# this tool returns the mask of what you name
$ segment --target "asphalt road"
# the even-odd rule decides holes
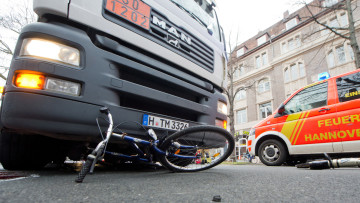
[[[262,165],[221,165],[209,170],[195,173],[173,173],[163,169],[146,169],[128,168],[120,170],[102,169],[96,169],[95,174],[87,176],[82,184],[78,184],[73,181],[78,174],[73,170],[64,168],[59,170],[50,169],[39,171],[30,171],[8,172],[1,169],[0,173],[21,177],[13,179],[0,179],[0,202],[108,202],[212,202],[214,196],[220,195],[222,202],[359,202],[360,197],[359,186],[360,168],[343,168],[332,170],[320,170],[298,169],[294,167],[269,167]]]

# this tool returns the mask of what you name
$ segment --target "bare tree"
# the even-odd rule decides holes
[[[0,37],[0,52],[4,58],[11,58],[14,53],[14,49],[13,47],[17,38],[21,31],[24,26],[30,23],[35,22],[36,19],[35,14],[32,10],[30,3],[33,2],[28,0],[24,0],[17,5],[12,6],[14,7],[9,8],[8,12],[3,12],[0,16],[0,30],[2,30]],[[0,67],[1,71],[0,76],[2,79],[6,80],[4,73],[8,71],[9,66],[6,64],[1,64]]]
[[[354,10],[357,9],[357,0],[354,1],[350,0],[342,0],[337,3],[333,4],[335,1],[331,1],[332,4],[326,4],[326,1],[314,1],[308,4],[304,2],[300,2],[305,5],[307,9],[310,14],[310,18],[312,18],[315,22],[324,28],[318,31],[328,30],[335,35],[349,41],[354,54],[355,64],[357,68],[360,68],[360,52],[358,43],[356,37],[356,30],[355,25],[356,21],[353,15]],[[346,12],[347,16],[347,21],[348,19],[347,25],[340,25],[340,23],[334,26],[329,24],[323,23],[320,19],[323,15],[332,12],[336,13],[340,11],[341,12]],[[316,8],[318,12],[314,14],[314,9],[316,12]]]
[[[229,120],[230,133],[235,136],[235,116],[234,112],[235,98],[238,93],[242,90],[246,90],[252,87],[255,82],[249,82],[247,85],[234,89],[234,79],[235,73],[238,69],[240,67],[235,66],[237,59],[235,50],[237,47],[238,34],[237,33],[236,42],[236,46],[232,46],[230,36],[231,36],[231,32],[230,32],[228,41],[229,51],[228,55],[229,55],[228,63],[228,67],[227,71],[226,76],[228,80],[228,83],[224,89],[224,91],[228,98],[229,108],[229,112],[228,116]]]

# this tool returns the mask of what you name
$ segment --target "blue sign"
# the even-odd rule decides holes
[[[142,125],[147,126],[148,124],[148,119],[149,115],[145,114],[143,116],[143,120]]]
[[[318,79],[319,81],[324,80],[330,78],[330,76],[328,72],[325,72],[318,74]]]

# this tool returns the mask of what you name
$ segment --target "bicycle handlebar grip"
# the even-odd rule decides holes
[[[90,170],[90,168],[93,162],[95,157],[93,155],[89,155],[86,161],[82,167],[80,173],[79,173],[77,178],[75,180],[76,183],[82,183],[85,177]]]
[[[108,107],[104,106],[105,107],[101,107],[100,110],[101,113],[109,114],[110,111]]]

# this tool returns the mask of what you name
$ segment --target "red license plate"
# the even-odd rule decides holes
[[[148,30],[149,30],[150,24],[150,10],[151,10],[150,6],[139,0],[107,0],[105,9],[139,26]]]

